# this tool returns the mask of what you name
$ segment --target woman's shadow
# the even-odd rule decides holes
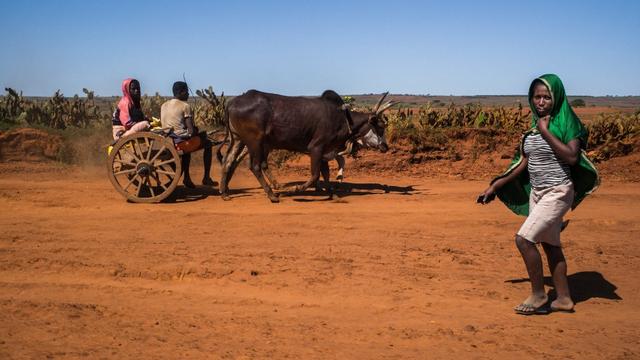
[[[586,301],[592,298],[601,298],[613,300],[623,300],[616,292],[617,287],[612,283],[605,279],[601,273],[593,271],[585,271],[572,274],[568,276],[568,281],[572,299],[575,304]],[[505,282],[515,283],[530,282],[528,278],[506,280]],[[544,277],[545,285],[553,287],[553,281],[551,277]],[[556,294],[555,289],[551,289],[548,294],[550,298],[555,298]]]

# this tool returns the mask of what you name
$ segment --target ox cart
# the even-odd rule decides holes
[[[129,201],[137,203],[154,203],[162,201],[172,194],[179,182],[182,174],[181,161],[181,156],[186,153],[194,152],[202,148],[200,138],[196,136],[175,146],[168,129],[155,128],[150,131],[140,132],[123,137],[108,149],[108,157],[107,166],[109,180],[117,191]],[[207,132],[207,137],[214,146],[223,142],[214,140],[215,132]]]

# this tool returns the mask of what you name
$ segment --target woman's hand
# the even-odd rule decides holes
[[[548,130],[549,123],[550,121],[550,115],[548,115],[538,119],[538,127],[540,131],[547,130]]]
[[[550,116],[547,115],[538,119],[538,129],[543,138],[545,139],[559,159],[572,166],[578,162],[580,150],[580,142],[577,138],[572,140],[567,144],[563,143],[550,132],[548,128],[550,120]]]
[[[528,164],[528,158],[523,155],[520,164],[514,169],[506,176],[503,176],[493,181],[491,185],[483,192],[479,195],[476,201],[481,204],[486,204],[490,202],[495,199],[496,195],[496,191],[502,188],[503,186],[522,174],[527,168]]]
[[[477,203],[484,204],[486,204],[490,202],[495,198],[496,194],[496,190],[493,185],[490,185],[485,191],[481,193],[477,199]]]

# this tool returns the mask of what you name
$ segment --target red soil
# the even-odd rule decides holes
[[[491,174],[509,160],[496,158],[492,168],[479,173],[459,171],[466,161],[427,161],[395,169],[396,155],[368,153],[356,162],[348,161],[347,178],[353,191],[342,190],[333,201],[313,192],[283,197],[281,204],[270,204],[252,175],[241,168],[230,185],[237,191],[230,202],[222,201],[213,189],[177,190],[175,202],[148,205],[126,203],[111,186],[102,168],[88,169],[44,163],[0,163],[0,358],[286,358],[582,358],[639,358],[640,277],[640,184],[611,176],[623,167],[637,180],[638,157],[621,158],[612,170],[603,171],[603,186],[567,217],[572,221],[563,234],[576,313],[531,317],[516,316],[511,309],[526,297],[529,287],[525,270],[512,240],[522,220],[497,202],[484,206],[473,203],[477,194],[484,189]],[[283,180],[298,181],[306,179],[306,157],[277,174]]]

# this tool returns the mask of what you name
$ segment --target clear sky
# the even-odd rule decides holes
[[[23,90],[26,95],[50,95],[58,88],[66,95],[81,94],[83,86],[92,89],[100,96],[120,95],[120,82],[128,76],[141,80],[143,93],[169,95],[173,81],[182,80],[183,72],[192,89],[212,85],[216,91],[234,95],[252,88],[289,95],[314,95],[331,88],[342,94],[377,93],[383,92],[442,95],[493,95],[524,94],[532,78],[551,71],[563,78],[568,95],[640,95],[640,0],[562,1],[404,1],[304,1],[231,1],[98,1],[82,0],[20,1],[0,0],[0,86]]]

